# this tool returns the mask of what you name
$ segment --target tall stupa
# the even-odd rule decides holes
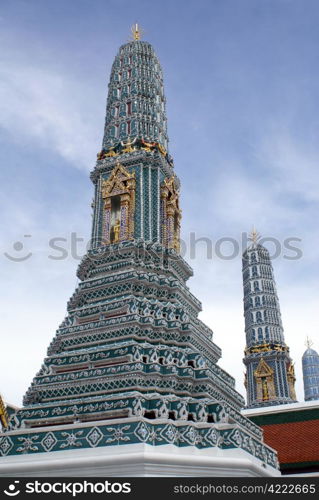
[[[279,302],[269,250],[259,242],[260,236],[254,228],[250,236],[251,243],[243,254],[242,267],[243,279],[246,344],[244,363],[246,367],[246,378],[245,382],[247,393],[247,407],[252,408],[292,403],[296,402],[294,366],[289,354],[289,348],[285,342]]]
[[[35,476],[274,476],[279,475],[276,452],[263,443],[262,429],[240,414],[245,399],[235,390],[235,380],[218,365],[222,350],[213,342],[213,333],[198,317],[202,305],[185,284],[193,271],[179,253],[181,214],[179,199],[180,182],[174,171],[173,159],[169,154],[162,69],[151,45],[141,39],[139,27],[135,25],[132,30],[132,40],[120,47],[113,64],[109,83],[103,144],[91,177],[95,189],[91,246],[78,268],[79,284],[68,303],[67,312],[48,349],[47,356],[25,395],[22,409],[7,408],[8,415],[0,435],[0,476]]]

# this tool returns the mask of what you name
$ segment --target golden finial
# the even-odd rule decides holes
[[[313,343],[309,337],[307,336],[305,344],[309,350],[313,345]]]
[[[249,240],[253,242],[253,244],[257,244],[258,241],[261,237],[260,233],[258,233],[258,232],[254,226],[253,227],[248,237]]]
[[[142,31],[139,26],[138,23],[136,23],[131,27],[132,37],[133,35],[133,40],[139,40],[141,39]]]

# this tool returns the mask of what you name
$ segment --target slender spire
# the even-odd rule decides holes
[[[289,356],[289,350],[285,343],[279,303],[271,260],[268,250],[259,243],[260,236],[254,226],[248,238],[253,242],[243,254],[244,313],[245,319],[246,345],[244,362],[247,368],[247,407],[265,406],[275,404],[291,403],[295,401],[294,381],[295,377],[292,362]]]
[[[302,365],[304,388],[304,395],[305,401],[319,400],[319,356],[317,352],[312,348],[313,342],[307,337],[305,344],[307,348],[302,357]]]

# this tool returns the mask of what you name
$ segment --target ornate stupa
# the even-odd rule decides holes
[[[91,176],[95,189],[91,247],[79,265],[78,276],[80,283],[68,303],[66,316],[57,331],[42,366],[25,395],[22,408],[9,413],[5,430],[0,436],[0,475],[109,475],[270,476],[278,474],[276,452],[263,443],[261,429],[239,413],[245,401],[236,390],[234,379],[217,365],[222,350],[213,342],[213,333],[198,317],[202,305],[191,293],[186,283],[193,271],[179,254],[181,212],[179,204],[180,183],[174,171],[172,159],[168,152],[167,124],[161,66],[150,43],[141,40],[138,26],[133,26],[133,40],[121,46],[112,66],[107,102],[103,146]]]
[[[319,400],[319,355],[317,351],[312,348],[313,343],[308,337],[306,342],[307,348],[302,357],[303,383],[304,381],[304,397],[305,401]]]
[[[243,266],[244,312],[245,322],[246,344],[244,363],[246,367],[246,377],[245,382],[247,393],[247,407],[250,408],[291,403],[296,402],[296,398],[294,386],[295,380],[294,367],[289,354],[289,349],[285,342],[280,309],[273,269],[268,250],[257,241],[261,238],[254,228],[250,236],[250,244],[243,254]]]

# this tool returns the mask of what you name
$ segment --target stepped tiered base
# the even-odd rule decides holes
[[[240,410],[244,405],[243,398],[235,391],[235,381],[216,364],[222,352],[212,341],[212,332],[197,318],[201,305],[185,284],[192,271],[184,260],[173,251],[165,249],[160,245],[135,240],[112,245],[90,251],[81,264],[78,273],[81,283],[68,303],[68,313],[48,350],[48,356],[24,398],[24,407],[11,415],[9,430],[0,435],[0,475],[60,475],[226,475],[278,475],[276,453],[263,443],[261,429],[241,415]]]
[[[172,444],[165,444],[161,446],[156,446],[143,443],[121,446],[98,447],[87,449],[67,450],[42,454],[35,453],[31,455],[9,456],[0,463],[0,476],[11,477],[89,477],[145,477],[149,476],[200,477],[271,477],[280,476],[280,472],[239,448],[221,449],[217,447],[210,447],[206,449],[199,449],[194,446],[177,447]]]

